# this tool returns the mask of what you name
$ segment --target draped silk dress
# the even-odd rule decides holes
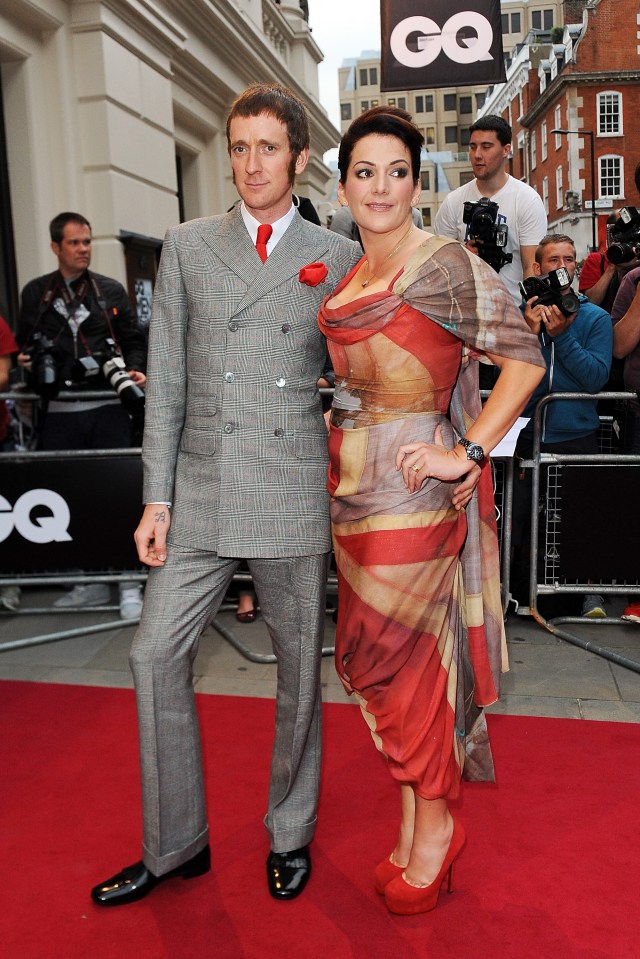
[[[508,667],[500,591],[498,546],[490,462],[484,461],[480,482],[466,511],[456,511],[450,503],[455,483],[429,478],[411,495],[395,465],[397,447],[415,441],[433,442],[437,425],[447,448],[453,448],[481,411],[477,381],[478,353],[484,350],[545,366],[536,341],[495,272],[456,241],[431,236],[413,255],[390,287],[336,308],[321,307],[318,324],[326,335],[335,373],[335,392],[329,434],[331,517],[339,587],[339,605],[336,638],[336,668],[347,691],[356,695],[377,746],[386,755],[391,774],[426,799],[456,798],[463,769],[466,779],[493,780],[493,763],[482,707],[495,702],[499,694],[499,675]],[[337,288],[339,293],[356,271],[357,266]]]

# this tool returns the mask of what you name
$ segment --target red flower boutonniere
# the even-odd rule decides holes
[[[307,265],[302,268],[299,273],[299,281],[312,287],[316,286],[325,280],[328,274],[328,268],[323,262],[316,262]]]

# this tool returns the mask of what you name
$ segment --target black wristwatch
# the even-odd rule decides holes
[[[484,459],[485,455],[483,448],[479,445],[463,437],[457,442],[465,448],[467,457],[470,460],[478,463]]]

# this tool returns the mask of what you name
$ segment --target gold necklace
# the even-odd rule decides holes
[[[409,227],[398,243],[382,260],[378,269],[381,269],[384,265],[400,248],[412,230],[413,226],[413,222],[411,222]],[[361,284],[363,288],[367,287],[371,281],[377,278],[377,274],[374,273],[369,275]],[[369,269],[369,262],[367,258],[366,264],[368,272]]]

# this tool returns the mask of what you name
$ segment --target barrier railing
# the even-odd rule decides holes
[[[0,585],[39,586],[99,582],[146,581],[147,574],[138,563],[132,545],[132,532],[140,518],[142,473],[139,448],[128,449],[0,453],[0,464],[3,468],[0,489],[0,537],[4,537],[3,556],[13,555],[13,569],[9,570],[6,561],[0,561]],[[635,507],[640,475],[640,456],[610,452],[588,455],[549,454],[540,452],[543,413],[549,403],[580,399],[629,401],[637,399],[635,393],[605,392],[597,394],[583,393],[552,394],[542,399],[535,410],[532,459],[518,464],[532,472],[529,612],[542,627],[562,639],[640,673],[640,664],[564,630],[565,623],[629,625],[620,619],[609,617],[595,621],[573,616],[546,620],[538,608],[538,596],[560,593],[640,594],[640,563],[635,562],[635,575],[619,575],[636,554],[640,536],[631,531],[634,549],[626,554],[616,575],[600,575],[595,562],[606,554],[602,548],[581,550],[594,559],[584,576],[568,577],[562,565],[573,530],[564,528],[567,503],[562,501],[563,490],[576,488],[576,480],[567,469],[616,467],[616,491],[624,481],[632,489],[628,501]],[[75,539],[73,556],[64,570],[34,569],[34,551],[20,542],[24,557],[16,550],[20,539],[7,532],[12,511],[21,495],[12,483],[5,465],[19,466],[22,471],[47,461],[73,482],[83,464],[92,466],[106,483],[114,505],[103,511],[109,524],[101,542],[125,542],[132,547],[128,562],[101,559],[103,568],[96,568],[95,556],[79,560]],[[510,584],[514,462],[510,457],[492,460],[500,547],[503,612],[507,611],[511,599]],[[132,625],[136,620],[119,620],[22,639],[0,646],[1,651]],[[217,618],[210,624],[247,659],[260,663],[276,662],[275,655],[255,653]],[[546,489],[544,576],[538,581],[540,519],[538,509],[542,471],[552,478]],[[610,529],[620,521],[619,509],[620,497],[608,497],[598,506],[605,506]],[[60,610],[48,607],[19,610],[17,615],[87,612],[87,608]],[[26,400],[38,398],[33,393],[0,393],[0,399]],[[583,473],[577,481],[581,496],[588,492],[591,476]],[[125,484],[113,483],[118,463],[130,478]],[[338,580],[332,572],[328,582],[328,595],[336,594]],[[233,581],[251,582],[250,573],[237,572]],[[96,393],[74,393],[73,398],[96,398]],[[92,607],[91,612],[112,611],[114,606]],[[123,524],[121,535],[113,531],[116,519]],[[93,532],[88,522],[76,521],[79,527]],[[629,513],[623,513],[622,519],[629,534]],[[109,471],[102,469],[100,465],[107,457],[110,461]],[[334,647],[325,647],[322,654],[331,655]],[[236,608],[231,604],[223,604],[221,611]],[[325,389],[320,392],[330,395],[332,391]],[[628,476],[629,466],[636,472]],[[95,502],[95,488],[90,487]],[[131,494],[140,493],[134,501]]]
[[[574,392],[550,394],[538,403],[534,416],[532,459],[520,463],[532,475],[530,572],[529,579],[529,612],[541,626],[560,638],[633,671],[640,672],[640,663],[564,629],[564,624],[575,623],[599,626],[615,624],[638,630],[638,626],[616,617],[607,616],[597,619],[569,616],[546,619],[538,609],[538,597],[544,595],[598,593],[603,595],[640,596],[640,562],[637,558],[640,539],[640,510],[636,506],[640,482],[640,455],[623,453],[567,454],[541,452],[542,425],[545,409],[551,403],[578,400],[616,401],[629,402],[637,399],[636,394],[628,392],[603,392],[596,394]],[[544,470],[546,474],[544,510],[544,539],[541,535],[539,504]],[[540,543],[545,554],[540,558]]]

